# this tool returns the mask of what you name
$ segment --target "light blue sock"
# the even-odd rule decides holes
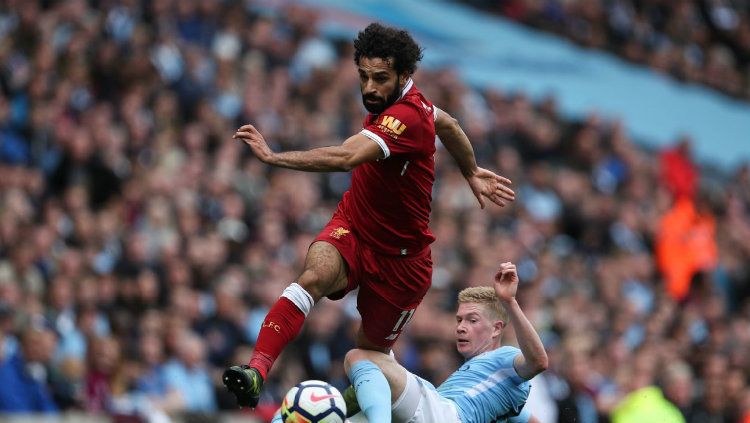
[[[369,422],[386,423],[391,423],[391,392],[390,387],[385,377],[380,369],[372,362],[368,360],[364,360],[356,363],[350,368],[349,378],[355,390],[359,406],[366,416]]]
[[[279,409],[274,415],[272,420],[271,423],[283,423],[283,421],[281,415],[281,410]]]

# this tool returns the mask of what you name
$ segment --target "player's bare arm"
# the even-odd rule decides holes
[[[495,277],[494,287],[496,294],[507,311],[516,334],[520,349],[522,353],[517,356],[514,362],[514,366],[518,374],[525,379],[530,379],[545,370],[548,365],[548,358],[540,337],[521,309],[516,299],[516,294],[519,281],[515,264],[507,262],[502,264]]]
[[[261,133],[252,125],[248,124],[239,128],[232,138],[241,140],[250,147],[257,158],[263,162],[274,166],[304,171],[315,172],[349,171],[361,163],[379,160],[385,157],[382,149],[373,141],[361,134],[353,135],[342,144],[337,146],[323,147],[305,151],[292,151],[276,153],[271,150]]]
[[[509,179],[477,166],[472,146],[468,138],[458,123],[458,121],[443,110],[438,109],[435,125],[436,133],[445,147],[457,163],[483,210],[485,206],[484,197],[503,208],[507,203],[515,200],[515,192],[508,186],[512,183]]]

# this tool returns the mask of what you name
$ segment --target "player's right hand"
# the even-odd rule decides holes
[[[239,128],[232,138],[241,140],[250,147],[257,158],[265,163],[270,163],[274,155],[273,151],[270,148],[261,133],[250,123]]]
[[[500,267],[495,276],[494,289],[499,299],[503,302],[509,302],[515,299],[516,294],[519,281],[515,264],[511,262],[505,262],[500,265]]]

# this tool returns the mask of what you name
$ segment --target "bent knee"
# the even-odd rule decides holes
[[[345,371],[348,373],[350,369],[355,363],[364,359],[362,353],[361,355],[361,350],[357,349],[353,349],[348,351],[345,355],[344,359],[344,363]]]
[[[304,270],[296,282],[305,289],[316,301],[324,296],[345,288],[348,280],[345,262],[337,250],[330,244],[323,242],[316,242],[310,249],[307,256]]]
[[[344,362],[345,370],[348,373],[351,367],[358,362],[366,360],[370,360],[373,358],[372,351],[356,348],[347,352],[344,358]]]
[[[324,296],[331,294],[339,289],[337,281],[337,275],[330,272],[322,271],[317,268],[309,268],[304,270],[296,282],[309,293],[313,297],[316,302]]]
[[[309,293],[311,294],[316,301],[324,295],[324,286],[326,283],[324,275],[322,275],[314,269],[305,269],[296,282]]]

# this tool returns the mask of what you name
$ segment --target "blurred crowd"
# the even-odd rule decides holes
[[[743,0],[503,0],[460,0],[466,3],[495,12],[515,21],[561,35],[587,47],[610,50],[630,61],[645,65],[663,74],[670,75],[680,81],[704,84],[731,96],[750,101],[750,3]]]
[[[276,149],[303,149],[334,144],[359,131],[364,114],[350,40],[329,40],[317,34],[314,11],[291,5],[280,10],[227,0],[84,1],[3,0],[0,9],[0,412],[59,412],[72,409],[158,423],[177,415],[209,418],[220,410],[237,410],[218,378],[226,365],[247,362],[266,310],[301,270],[308,245],[329,218],[349,182],[349,173],[316,174],[274,169],[260,163],[230,137],[239,125],[253,121]],[[461,363],[453,345],[455,296],[465,286],[489,283],[499,261],[515,261],[521,277],[520,302],[544,339],[552,367],[534,381],[529,407],[544,422],[633,422],[633,396],[644,389],[679,409],[688,423],[748,423],[750,413],[750,167],[709,173],[695,163],[687,136],[663,152],[650,151],[631,140],[623,123],[605,119],[593,112],[582,121],[563,120],[552,97],[535,103],[521,93],[483,91],[467,86],[452,69],[420,70],[415,82],[436,105],[457,117],[474,145],[479,163],[513,180],[516,204],[481,210],[449,154],[439,148],[433,207],[433,287],[394,350],[404,366],[438,384]],[[266,384],[256,415],[267,418],[288,388],[304,379],[324,379],[342,388],[348,384],[341,363],[359,324],[354,297],[335,302],[325,300],[313,310],[300,337],[282,356]],[[506,343],[514,343],[512,330],[506,331]]]

